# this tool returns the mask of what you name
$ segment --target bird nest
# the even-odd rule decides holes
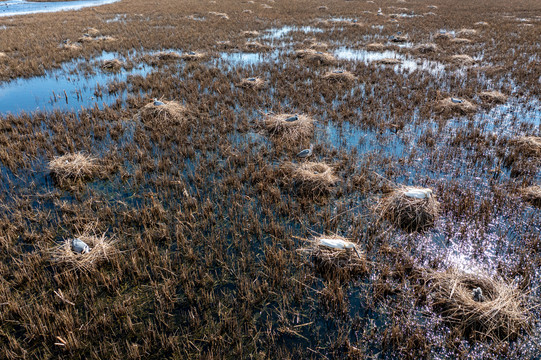
[[[377,64],[388,65],[394,65],[401,64],[402,61],[400,59],[392,58],[385,58],[375,61]]]
[[[67,44],[62,44],[60,47],[62,50],[73,51],[81,50],[81,45],[76,43],[65,43]],[[2,57],[0,53],[0,58]]]
[[[522,136],[509,140],[507,144],[508,151],[504,152],[504,166],[511,168],[511,175],[513,176],[526,175],[528,174],[532,175],[536,173],[541,161],[541,137],[531,136]]]
[[[398,35],[394,35],[390,40],[391,42],[398,43],[403,43],[408,41],[408,38],[406,36]]]
[[[449,40],[453,38],[454,36],[450,33],[446,32],[444,33],[439,33],[434,36],[434,39],[439,40]]]
[[[67,271],[77,271],[90,272],[96,269],[98,265],[108,261],[118,252],[115,246],[115,241],[109,239],[103,234],[99,236],[88,233],[84,233],[76,237],[85,243],[90,247],[90,251],[85,253],[77,253],[72,248],[72,244],[73,238],[69,238],[65,239],[50,250],[51,262],[57,266]]]
[[[458,55],[454,55],[450,57],[450,61],[455,64],[460,65],[472,65],[476,62],[475,61],[471,56],[464,54],[460,54]]]
[[[466,28],[459,30],[456,34],[456,35],[461,36],[474,36],[478,34],[479,32],[478,30],[474,29],[464,29]]]
[[[290,186],[300,195],[311,197],[316,197],[325,196],[329,194],[332,188],[339,180],[334,174],[333,170],[330,166],[323,162],[305,162],[300,164],[287,163],[281,166],[281,168],[286,184]]]
[[[98,163],[96,158],[80,153],[75,153],[71,154],[56,157],[47,164],[51,175],[55,181],[61,184],[68,182],[76,182],[76,181],[89,179],[95,176],[100,171],[101,167]]]
[[[220,18],[224,20],[229,20],[229,17],[227,13],[223,13],[212,11],[207,13],[210,15],[213,15]]]
[[[182,60],[189,61],[196,61],[204,59],[207,55],[205,53],[197,52],[190,52],[183,54],[181,57]]]
[[[482,340],[490,339],[495,340],[514,339],[524,330],[529,330],[531,316],[526,304],[526,295],[504,279],[492,277],[483,273],[469,273],[453,268],[440,272],[435,272],[430,275],[431,290],[433,307],[449,323],[456,327],[464,337]],[[483,294],[477,298],[475,292]]]
[[[314,120],[310,117],[306,115],[284,114],[277,114],[275,115],[270,115],[265,118],[263,122],[263,126],[271,137],[280,139],[290,143],[295,143],[301,140],[304,140],[312,135],[314,126]],[[287,121],[296,118],[296,120],[292,121]]]
[[[456,113],[464,115],[476,112],[477,110],[477,106],[469,101],[464,99],[456,99],[460,101],[458,102],[455,100],[454,102],[452,97],[449,97],[439,101],[435,105],[435,109],[436,113],[446,115],[452,114]]]
[[[295,53],[295,58],[299,58],[306,62],[310,64],[317,65],[332,65],[336,63],[336,58],[331,54],[326,52],[318,51],[311,49],[304,49],[302,50],[297,50]]]
[[[186,117],[186,108],[182,105],[175,101],[163,101],[163,105],[155,105],[153,101],[143,107],[140,112],[140,116],[141,120],[145,125],[153,127],[176,125],[181,125],[185,123]]]
[[[532,186],[520,189],[520,193],[521,193],[523,199],[529,203],[537,207],[541,207],[541,187],[536,185]]]
[[[381,43],[370,43],[366,45],[366,49],[370,51],[382,51],[386,49],[386,45],[385,45]]]
[[[315,270],[318,275],[327,280],[332,280],[347,281],[356,276],[366,275],[369,271],[368,264],[365,253],[361,251],[349,248],[341,249],[328,247],[321,244],[319,240],[324,239],[341,240],[349,243],[348,239],[335,235],[331,236],[323,236],[315,238],[312,242],[312,247],[300,250],[309,254]]]
[[[501,104],[506,102],[508,97],[504,94],[498,91],[486,91],[480,93],[479,96],[482,100],[488,103],[496,103]]]
[[[240,81],[236,86],[248,89],[252,89],[257,90],[264,88],[267,86],[267,82],[261,78],[259,77],[253,77],[249,78],[245,78]]]
[[[469,39],[463,38],[454,38],[450,40],[450,41],[455,44],[468,44],[473,42]]]
[[[267,51],[271,49],[271,47],[269,45],[263,44],[259,42],[255,41],[248,41],[250,42],[246,42],[244,46],[245,51],[254,52]]]
[[[85,30],[85,34],[86,33],[91,36],[98,36],[100,35],[100,31],[98,29],[94,28],[89,28]]]
[[[350,72],[345,70],[333,70],[335,71],[330,71],[325,73],[323,76],[324,79],[339,82],[348,82],[357,80],[357,77]]]
[[[119,71],[124,65],[125,64],[121,61],[117,59],[112,59],[110,60],[104,60],[102,63],[101,67],[103,70],[112,71]]]
[[[409,232],[423,231],[433,226],[440,212],[440,204],[431,193],[422,199],[408,195],[412,192],[421,191],[428,191],[431,189],[424,189],[413,187],[402,186],[394,189],[380,199],[374,208],[374,212],[377,214],[378,222],[385,220],[402,229]]]
[[[242,31],[241,35],[245,37],[256,37],[260,35],[259,31],[251,30],[253,31]]]
[[[438,51],[438,47],[436,44],[432,43],[427,43],[423,44],[420,44],[415,47],[414,50],[422,54],[432,53]]]
[[[154,61],[173,61],[177,60],[181,58],[180,54],[176,52],[170,51],[164,52],[166,51],[162,51],[156,53],[152,56]]]

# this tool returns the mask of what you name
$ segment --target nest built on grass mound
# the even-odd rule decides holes
[[[338,82],[348,82],[357,80],[357,77],[350,72],[345,70],[332,70],[334,71],[329,71],[324,74],[323,77],[325,79]]]
[[[439,101],[435,105],[435,112],[439,114],[448,115],[456,113],[463,115],[473,113],[477,111],[477,106],[473,104],[468,100],[449,97]]]
[[[398,227],[409,232],[422,231],[434,225],[440,211],[440,204],[433,195],[430,189],[403,186],[392,190],[387,194],[383,196],[375,206],[374,210],[378,217],[378,221],[386,220]]]
[[[50,250],[52,263],[59,267],[68,271],[85,271],[89,272],[97,268],[97,266],[110,260],[114,255],[118,254],[114,241],[107,238],[105,234],[98,236],[93,234],[85,233],[73,238],[67,238]],[[73,250],[73,240],[78,239],[89,246],[89,251],[84,253],[79,253]]]
[[[463,38],[454,38],[450,40],[450,41],[455,44],[468,44],[473,42],[469,39]]]
[[[282,165],[280,169],[283,175],[284,183],[292,189],[296,193],[303,196],[314,197],[326,196],[330,193],[333,187],[340,179],[336,176],[335,176],[332,168],[324,162],[306,162],[299,164],[289,162]]]
[[[206,58],[206,54],[205,53],[197,52],[187,52],[181,56],[181,59],[187,61],[196,61],[201,60]]]
[[[171,125],[181,125],[185,123],[186,117],[186,108],[182,105],[175,101],[162,101],[163,105],[156,105],[154,100],[144,106],[141,110],[140,113],[141,120],[145,125],[154,127],[162,125],[168,126]]]
[[[366,45],[366,49],[370,51],[381,51],[385,50],[386,47],[387,46],[381,43],[370,43]]]
[[[506,102],[508,97],[504,94],[498,91],[486,91],[480,93],[479,96],[482,100],[488,103],[494,103],[501,104]]]
[[[252,89],[257,90],[265,88],[268,84],[266,81],[259,77],[249,77],[251,78],[246,78],[242,79],[239,83],[236,84],[237,87],[239,87],[247,89]]]
[[[471,56],[464,54],[457,54],[459,55],[454,55],[450,57],[450,61],[455,64],[460,65],[472,65],[476,62],[475,61]]]
[[[424,44],[420,44],[415,47],[414,50],[418,52],[423,54],[432,53],[438,51],[438,47],[436,44],[432,43],[426,43]]]
[[[265,118],[262,125],[271,137],[280,139],[288,142],[295,143],[301,140],[303,140],[309,137],[313,134],[314,124],[314,120],[309,116],[300,114],[278,114],[274,115],[270,115]]]
[[[503,165],[511,168],[511,176],[516,176],[528,174],[535,174],[541,161],[541,137],[533,136],[523,136],[514,138],[508,141],[507,145],[507,149],[502,149],[502,150],[504,160]]]
[[[442,315],[445,321],[453,325],[464,337],[481,340],[491,339],[496,340],[515,339],[521,332],[530,328],[530,312],[527,306],[527,298],[524,293],[504,279],[493,277],[483,273],[471,273],[462,271],[455,268],[451,268],[445,271],[430,274],[431,293],[433,308]]]
[[[392,58],[385,58],[375,61],[375,63],[385,65],[394,65],[401,64],[402,61],[400,59]]]
[[[319,51],[312,49],[303,49],[295,51],[295,58],[299,58],[308,63],[316,65],[332,65],[336,63],[336,58],[330,53]]]
[[[82,153],[75,153],[71,154],[56,157],[48,163],[48,168],[54,180],[61,183],[69,181],[87,180],[97,175],[101,168],[96,158],[90,156]]]
[[[181,58],[181,55],[178,53],[170,51],[168,52],[161,51],[163,52],[159,52],[153,55],[154,60],[157,61],[172,61],[177,60]]]
[[[535,186],[531,186],[524,188],[520,189],[520,193],[521,193],[523,199],[534,206],[541,207],[541,188],[540,186],[534,185]]]
[[[369,269],[367,260],[364,252],[360,251],[356,245],[345,238],[334,235],[332,236],[321,236],[311,240],[313,246],[300,250],[310,255],[316,273],[325,279],[347,281],[353,277],[367,274]]]
[[[256,52],[263,51],[267,51],[271,49],[271,48],[269,45],[263,44],[259,42],[255,41],[248,41],[250,42],[246,42],[244,46],[245,51]]]
[[[102,63],[101,68],[104,70],[113,71],[117,71],[121,69],[124,65],[125,64],[121,61],[117,59],[113,59],[109,60],[104,60]]]

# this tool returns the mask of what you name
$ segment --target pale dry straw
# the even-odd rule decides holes
[[[291,142],[295,143],[311,136],[313,132],[314,124],[314,120],[309,115],[297,114],[297,120],[293,121],[287,121],[287,119],[291,119],[296,114],[284,114],[268,115],[263,122],[263,126],[271,137],[280,139],[287,142]]]
[[[65,181],[69,180],[74,181],[91,178],[99,172],[101,166],[97,163],[97,159],[89,155],[81,153],[74,153],[72,154],[68,154],[56,157],[48,163],[48,167],[52,176],[58,181]]]

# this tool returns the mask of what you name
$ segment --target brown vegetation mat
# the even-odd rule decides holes
[[[242,79],[239,83],[236,84],[236,86],[248,89],[252,89],[257,90],[267,87],[268,83],[268,82],[259,77],[252,77],[250,78],[246,78]]]
[[[324,79],[339,82],[349,82],[357,80],[357,77],[352,73],[348,71],[344,70],[332,70],[334,71],[329,71],[324,74],[323,77]]]
[[[48,167],[53,178],[57,181],[61,183],[68,181],[76,181],[89,179],[97,175],[101,168],[101,167],[98,163],[96,158],[80,153],[74,153],[72,154],[68,154],[56,157],[48,163]]]
[[[450,97],[439,101],[435,105],[435,109],[434,107],[436,113],[445,115],[458,114],[464,115],[474,113],[477,111],[477,106],[469,101],[464,99],[456,99],[462,102],[456,102],[452,100],[455,99]]]
[[[173,125],[183,125],[186,121],[186,108],[182,105],[175,101],[163,101],[164,105],[155,105],[153,101],[144,106],[139,113],[142,122],[147,126],[154,128],[159,128],[165,126],[165,127]]]
[[[482,340],[502,340],[513,339],[520,335],[523,330],[528,330],[530,326],[530,314],[526,304],[526,295],[513,285],[504,279],[494,277],[481,273],[468,273],[452,268],[442,272],[433,272],[430,277],[432,300],[434,309],[441,314],[444,319],[455,327],[464,337]],[[477,287],[481,289],[482,298],[479,302],[474,299],[474,291]]]
[[[504,94],[498,91],[487,91],[479,93],[479,96],[482,100],[488,103],[495,103],[502,104],[506,102],[508,97]]]
[[[284,141],[290,143],[297,143],[312,136],[314,127],[314,120],[309,116],[301,114],[278,114],[267,116],[263,121],[263,126],[270,136]],[[286,121],[292,119],[296,116],[296,120],[292,121]]]
[[[437,51],[439,50],[437,45],[433,43],[426,43],[424,44],[420,44],[414,47],[414,51],[418,52],[422,54],[432,53]]]
[[[335,176],[332,168],[324,162],[305,162],[298,164],[288,162],[280,165],[280,171],[282,174],[284,184],[289,187],[292,191],[300,195],[315,198],[328,195],[333,187],[340,179],[336,176]]]
[[[403,62],[399,59],[393,58],[385,58],[375,61],[375,63],[385,65],[397,65],[402,63]]]
[[[366,45],[366,49],[370,51],[381,51],[385,50],[386,47],[387,46],[381,43],[370,43]]]
[[[460,65],[472,65],[476,62],[475,61],[471,56],[463,54],[458,54],[460,55],[454,55],[450,57],[450,61],[453,63]]]
[[[537,207],[541,207],[541,187],[537,185],[533,185],[535,186],[531,186],[524,188],[520,189],[520,193],[521,193],[523,199],[529,203]]]
[[[427,229],[433,226],[440,212],[440,204],[433,195],[426,198],[416,198],[405,195],[407,192],[418,189],[414,187],[407,187],[403,186],[395,189],[384,195],[378,202],[373,209],[378,218],[378,222],[385,220],[402,229],[409,232],[422,231]]]
[[[299,58],[308,63],[312,65],[332,65],[336,63],[335,57],[330,53],[325,52],[317,51],[313,49],[305,49],[301,50],[297,50],[295,53],[295,58]]]
[[[117,59],[112,59],[110,60],[104,60],[102,63],[101,68],[105,70],[112,71],[119,71],[124,65],[125,64],[121,61]]]

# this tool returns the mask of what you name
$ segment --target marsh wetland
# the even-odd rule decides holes
[[[541,172],[541,4],[535,1],[351,0],[184,1],[158,0],[35,2],[0,0],[0,359],[541,359]],[[55,11],[34,14],[45,7]]]

